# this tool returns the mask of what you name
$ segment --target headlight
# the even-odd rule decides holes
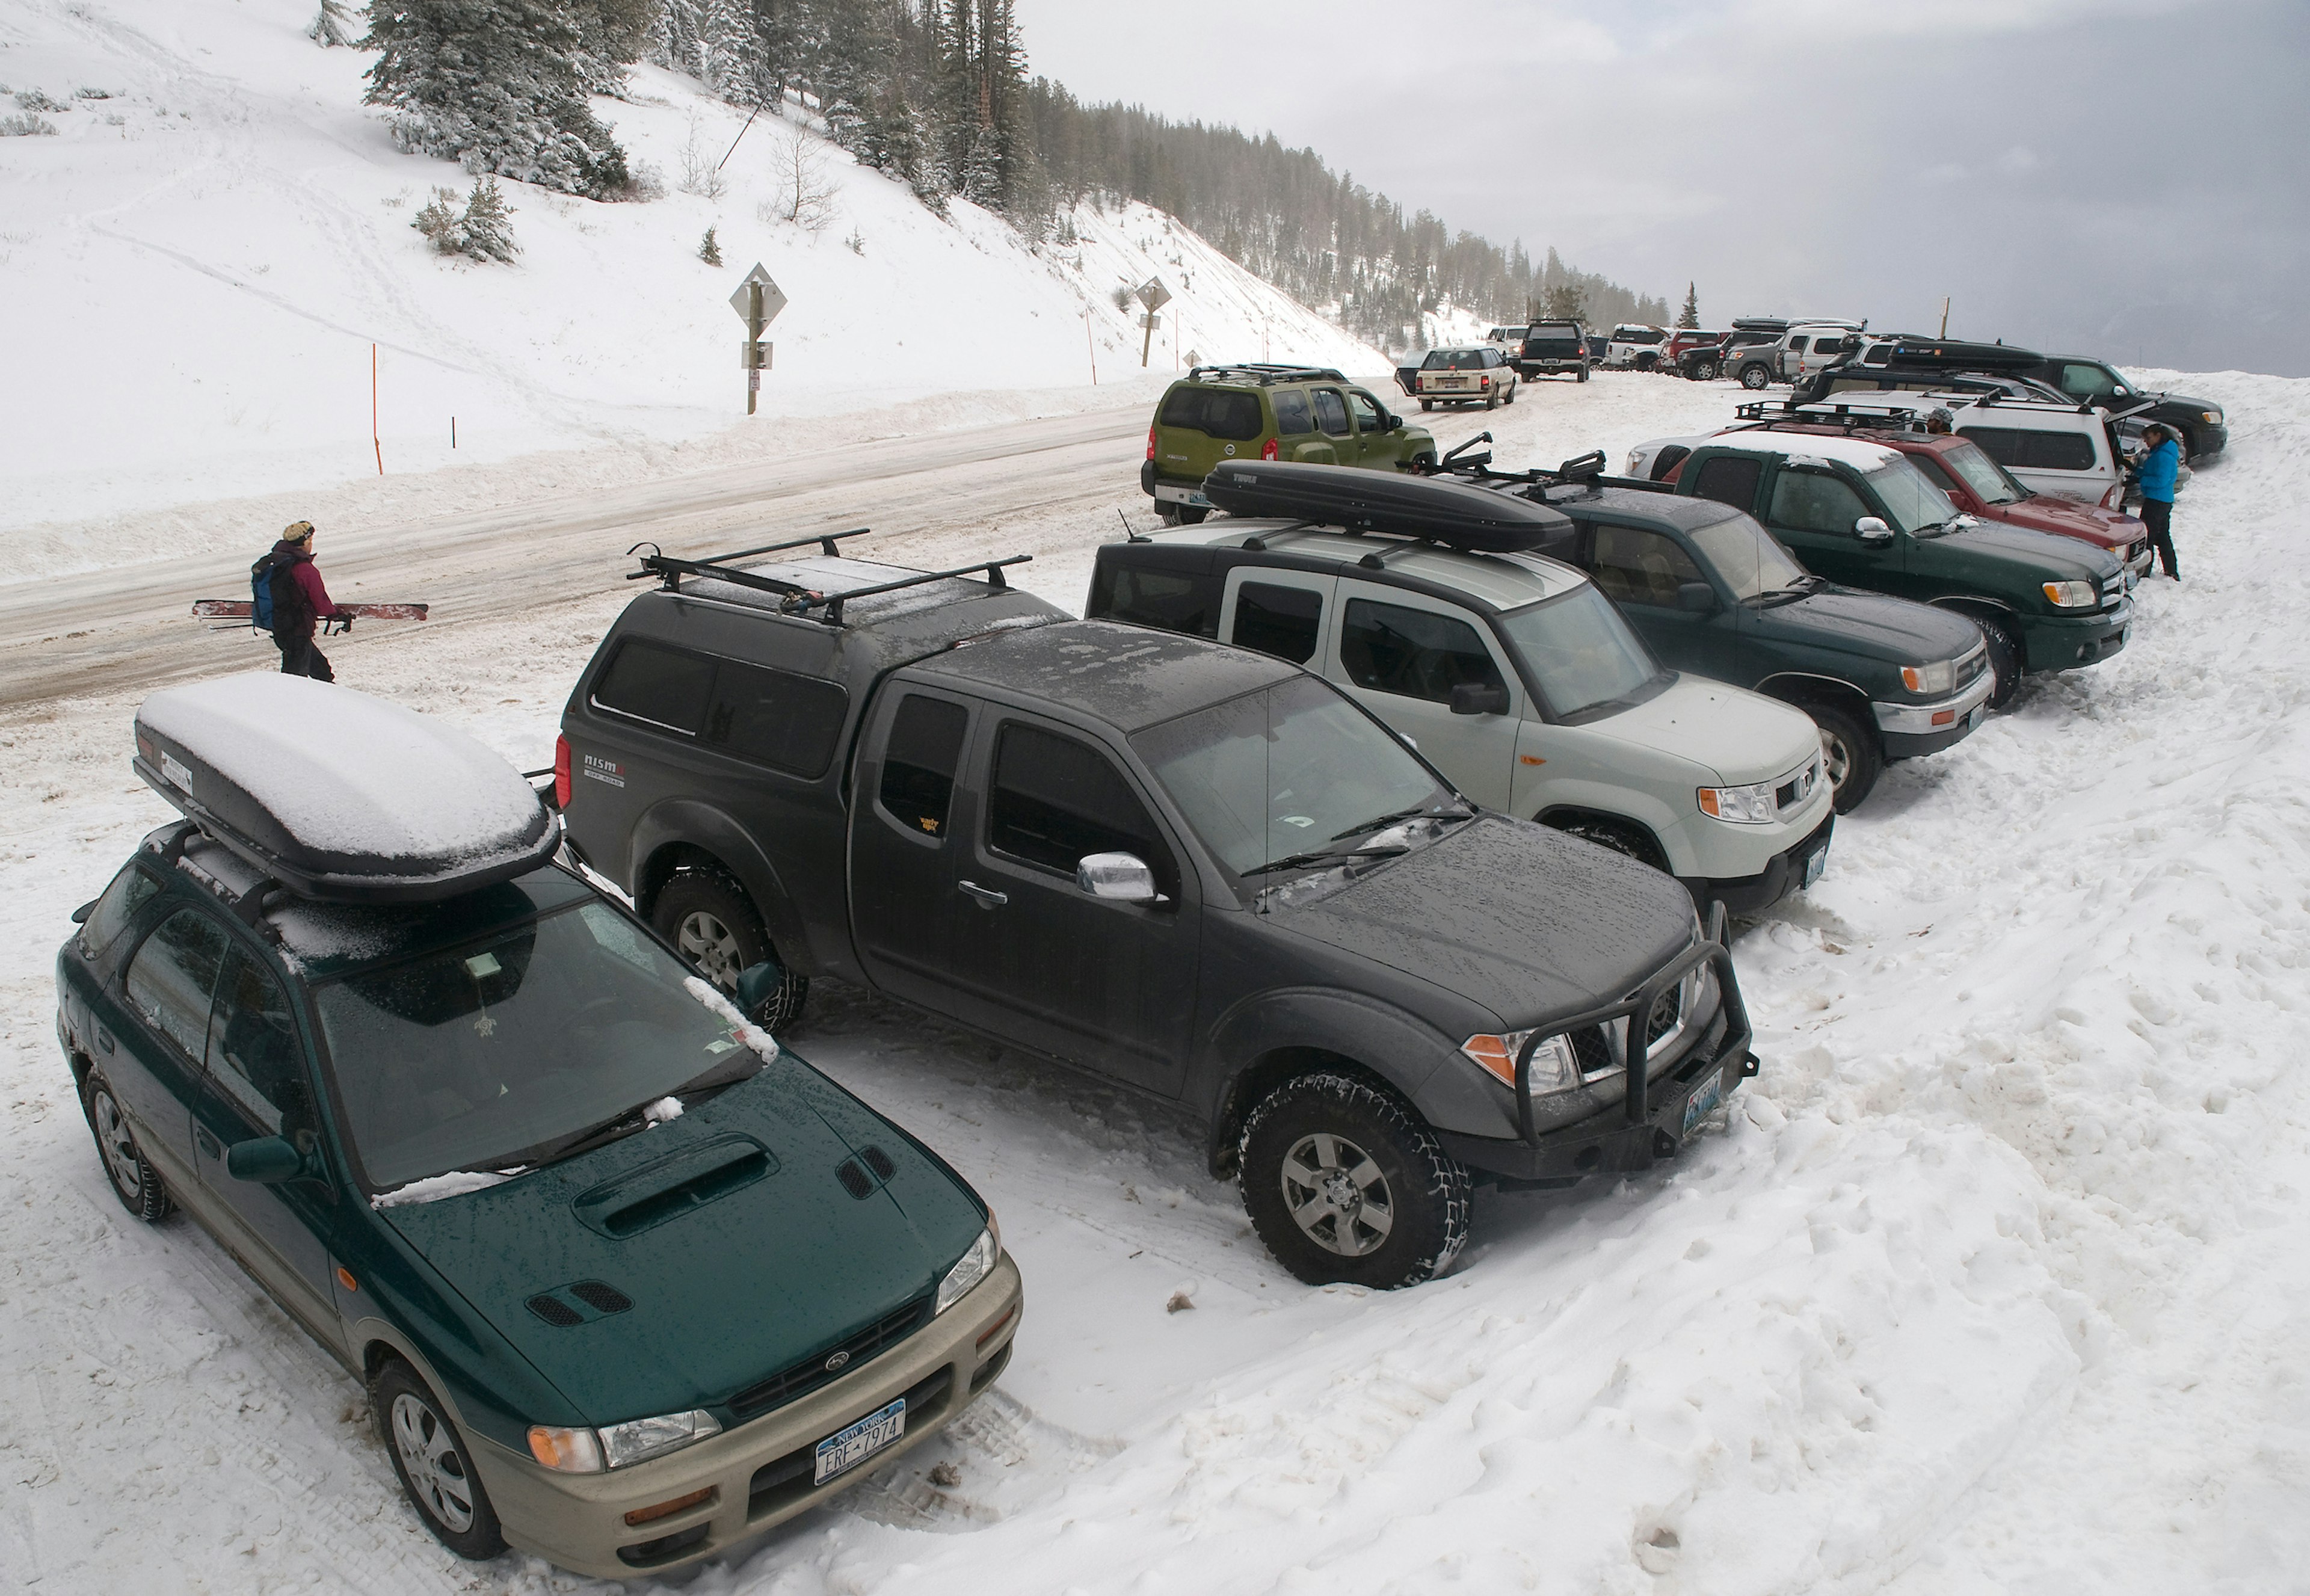
[[[1626,467],[1627,474],[1637,475],[1641,472],[1643,458],[1643,452],[1640,448],[1630,450],[1628,455]]]
[[[1000,1256],[999,1235],[990,1210],[988,1226],[958,1262],[947,1272],[938,1287],[934,1313],[942,1313],[992,1272]]]
[[[2223,420],[2223,413],[2219,409],[2205,411],[2201,412],[2201,419],[2211,424],[2220,424]]]
[[[1546,1037],[1533,1050],[1529,1092],[1534,1097],[1575,1089],[1581,1084],[1580,1071],[1568,1038],[1559,1034]],[[1529,1029],[1504,1035],[1479,1034],[1463,1044],[1463,1054],[1513,1089],[1515,1080],[1517,1057],[1534,1032]]]
[[[2089,581],[2046,582],[2041,585],[2044,594],[2054,606],[2065,608],[2094,607],[2099,603],[2100,596],[2097,585]]]
[[[1945,660],[1919,666],[1903,666],[1900,673],[1905,686],[1911,692],[1920,694],[1947,693],[1954,689],[1956,661]]]
[[[674,1451],[722,1432],[722,1427],[711,1414],[701,1410],[634,1420],[598,1430],[533,1425],[526,1433],[532,1457],[547,1468],[567,1473],[592,1473],[632,1465]]]
[[[1697,798],[1701,812],[1721,820],[1742,824],[1770,824],[1778,818],[1771,782],[1731,787],[1697,789]]]

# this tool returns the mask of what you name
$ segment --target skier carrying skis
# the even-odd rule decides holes
[[[286,528],[272,551],[269,584],[272,601],[272,635],[282,654],[282,672],[326,681],[335,680],[329,661],[313,643],[317,626],[323,620],[335,620],[349,632],[353,617],[330,599],[313,559],[312,549],[316,529],[309,521],[298,521]]]

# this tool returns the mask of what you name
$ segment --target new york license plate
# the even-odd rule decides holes
[[[905,1425],[905,1400],[901,1398],[819,1443],[815,1450],[814,1483],[822,1483],[847,1470],[890,1444],[902,1436]]]

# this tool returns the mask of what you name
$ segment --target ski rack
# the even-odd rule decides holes
[[[1819,401],[1803,403],[1790,400],[1751,401],[1736,405],[1735,420],[1768,424],[1777,421],[1797,424],[1838,425],[1849,431],[1858,428],[1911,428],[1916,417],[1936,408],[1951,408],[1938,399],[1932,403],[1920,403]]]
[[[1428,474],[1465,476],[1488,484],[1519,483],[1540,488],[1594,485],[1605,478],[1606,455],[1601,448],[1560,463],[1555,469],[1529,468],[1519,473],[1493,469],[1491,451],[1462,458],[1463,453],[1477,445],[1493,442],[1493,435],[1487,431],[1468,439],[1447,453]]]
[[[1003,568],[1031,561],[1032,556],[1021,554],[934,572],[916,572],[891,581],[831,594],[788,580],[733,567],[727,562],[817,544],[829,558],[838,557],[838,541],[865,534],[870,529],[861,528],[844,533],[811,536],[692,560],[664,555],[653,542],[638,543],[627,551],[630,556],[647,547],[653,552],[639,556],[641,569],[627,574],[628,581],[660,577],[664,591],[679,592],[682,577],[701,577],[768,593],[779,598],[778,612],[817,620],[834,628],[846,626],[842,612],[847,602],[953,578],[968,578],[981,571],[990,587],[1008,589]],[[823,606],[823,614],[811,614]]]

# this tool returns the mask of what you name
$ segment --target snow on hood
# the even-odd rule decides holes
[[[305,846],[326,853],[461,862],[491,853],[534,830],[539,808],[536,794],[503,758],[465,733],[434,717],[339,686],[274,673],[251,673],[160,690],[145,698],[137,713],[138,724],[198,753],[222,778],[240,787]]]

